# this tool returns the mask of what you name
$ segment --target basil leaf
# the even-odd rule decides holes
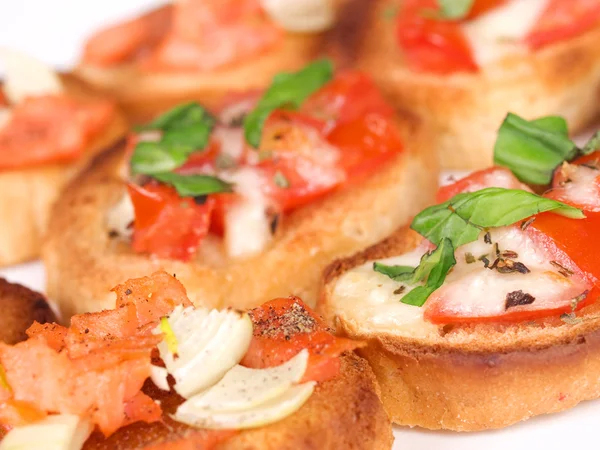
[[[444,19],[460,20],[466,17],[469,13],[473,5],[474,0],[438,0],[438,4],[440,11],[440,17]]]
[[[590,139],[581,150],[582,155],[587,155],[594,152],[598,150],[600,150],[600,131],[597,131]]]
[[[391,266],[376,262],[374,262],[373,267],[373,271],[380,273],[389,277],[397,281],[401,281],[400,277],[408,274],[412,274],[416,269],[416,268],[408,266],[401,266],[397,265]]]
[[[487,188],[476,192],[459,194],[448,201],[425,209],[415,217],[411,224],[411,228],[435,244],[439,244],[444,238],[449,238],[455,248],[478,239],[480,233],[483,229],[510,225],[539,213],[549,211],[574,219],[579,219],[585,217],[582,211],[572,206],[525,191],[500,188]]]
[[[208,111],[206,111],[198,102],[188,102],[190,103],[181,104],[162,114],[151,122],[147,124],[137,127],[137,131],[158,130],[165,130],[178,127],[187,127],[191,125],[199,125],[207,123],[214,124],[215,120]]]
[[[523,182],[536,185],[546,185],[551,182],[554,169],[560,165],[564,160],[572,160],[578,153],[578,148],[569,138],[567,132],[567,124],[563,118],[552,116],[530,121],[524,119],[514,114],[509,113],[500,127],[494,149],[494,163],[508,168]]]
[[[133,174],[144,174],[151,175],[157,173],[171,171],[184,164],[189,154],[186,148],[172,147],[165,146],[160,142],[139,142],[136,147],[130,161],[131,170]]]
[[[232,185],[216,177],[207,175],[185,175],[167,172],[154,174],[153,177],[159,181],[172,186],[176,189],[179,195],[183,197],[194,197],[223,192],[232,192]]]
[[[299,108],[305,99],[333,78],[333,66],[329,60],[321,60],[312,63],[296,73],[281,73],[275,76],[270,87],[264,94],[253,111],[244,118],[244,131],[247,142],[255,148],[259,146],[265,121],[273,110],[283,107]]]

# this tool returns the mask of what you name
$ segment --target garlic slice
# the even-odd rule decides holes
[[[335,19],[335,15],[332,0],[261,0],[261,4],[271,19],[287,31],[296,32],[316,32],[325,31],[333,25]]]
[[[226,373],[242,359],[248,348],[252,338],[253,326],[250,318],[247,313],[231,310],[218,311],[192,307],[184,308],[179,304],[168,318],[168,323],[174,334],[177,342],[177,354],[170,352],[164,339],[158,346],[159,352],[169,374],[173,375],[175,382],[174,388],[182,397],[187,398],[217,383]],[[160,327],[156,327],[155,333],[161,333]]]
[[[12,429],[2,440],[0,444],[0,450],[80,450],[91,433],[93,428],[89,421],[82,419],[76,415],[51,415],[41,421]]]
[[[42,62],[25,54],[6,48],[0,47],[0,60],[5,70],[5,75],[4,92],[9,101],[14,104],[20,103],[27,97],[32,96],[54,94],[59,94],[63,91],[62,84],[59,77],[56,72]]]

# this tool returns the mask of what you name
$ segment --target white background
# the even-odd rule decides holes
[[[77,60],[83,39],[99,26],[117,19],[134,16],[136,12],[165,2],[158,0],[0,0],[0,46],[7,46],[25,51],[57,67],[67,68]],[[394,450],[494,450],[498,449],[531,450],[542,448],[546,450],[559,449],[563,450],[575,447],[599,449],[600,445],[596,427],[600,427],[600,400],[583,404],[568,412],[537,418],[501,431],[461,434],[449,432],[429,432],[424,430],[395,428],[396,440]],[[39,290],[44,289],[44,272],[40,263],[32,263],[15,268],[0,270],[0,274]]]

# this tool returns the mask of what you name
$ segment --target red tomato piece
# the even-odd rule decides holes
[[[551,44],[576,37],[592,29],[600,24],[600,3],[596,0],[550,0],[545,10],[542,14],[537,23],[525,39],[526,43],[533,49],[538,49]]]
[[[84,152],[89,141],[106,127],[114,115],[114,106],[111,102],[105,101],[83,104],[64,96],[42,96],[28,98],[13,109],[8,123],[0,129],[0,169],[13,169],[55,162],[68,162],[77,158]]]
[[[339,374],[340,366],[339,357],[342,353],[363,346],[360,342],[334,336],[329,330],[320,317],[311,310],[298,297],[291,297],[272,300],[250,311],[250,315],[254,323],[254,336],[247,353],[242,361],[243,365],[254,368],[262,368],[280,365],[288,360],[304,349],[308,349],[310,354],[308,366],[303,381],[316,381],[321,382],[332,378]]]
[[[475,191],[491,187],[500,187],[508,189],[520,189],[530,191],[528,187],[520,182],[508,169],[501,167],[493,167],[477,171],[452,183],[442,187],[438,191],[436,197],[437,203],[442,203],[461,193],[475,192]]]
[[[214,200],[209,196],[204,204],[197,204],[192,198],[181,198],[174,188],[156,183],[151,183],[142,187],[132,184],[128,184],[128,189],[135,211],[134,233],[132,243],[132,247],[136,252],[153,254],[159,257],[175,259],[186,261],[190,260],[195,253],[201,241],[208,232],[212,211],[214,207]]]

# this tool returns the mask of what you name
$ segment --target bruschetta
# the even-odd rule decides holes
[[[295,73],[278,75],[272,85],[259,99],[236,104],[214,116],[197,103],[187,103],[169,111],[132,134],[126,141],[98,157],[87,172],[71,183],[54,211],[44,253],[50,299],[56,300],[67,315],[102,309],[112,300],[105,293],[120,279],[137,276],[161,268],[178,276],[187,287],[192,302],[213,307],[232,306],[243,308],[254,306],[269,298],[292,294],[300,296],[310,305],[314,305],[322,269],[336,257],[353,253],[382,239],[434,198],[437,181],[437,161],[425,127],[410,115],[395,115],[367,76],[357,72],[344,72],[334,76],[328,61],[318,61]]]
[[[0,421],[3,431],[0,442],[0,449],[37,450],[44,447],[65,450],[162,450],[178,448],[211,450],[238,449],[347,449],[390,450],[392,441],[391,425],[380,402],[375,378],[367,363],[351,351],[362,343],[333,336],[320,318],[299,299],[293,297],[276,299],[248,312],[193,307],[182,284],[169,274],[157,272],[149,276],[128,281],[114,288],[117,297],[114,309],[72,317],[68,328],[55,323],[41,324],[35,321],[27,330],[28,339],[15,344],[0,343]]]
[[[127,22],[99,31],[88,40],[76,73],[97,87],[103,89],[119,100],[124,110],[135,121],[145,120],[184,101],[197,100],[208,106],[217,106],[230,92],[264,89],[275,74],[281,71],[297,70],[323,52],[326,31],[334,23],[337,0],[225,0],[178,0],[168,4]]]
[[[421,0],[377,0],[366,2],[352,2],[344,16],[353,16],[353,27],[341,34],[338,47],[346,48],[346,61],[371,74],[389,98],[398,105],[411,105],[414,112],[434,125],[442,167],[449,169],[483,169],[492,163],[492,148],[497,125],[509,110],[529,119],[547,115],[562,115],[568,120],[571,133],[578,133],[600,113],[598,94],[600,88],[600,4],[592,0],[485,0],[465,1]],[[346,45],[349,39],[356,41],[354,46]]]
[[[337,329],[340,335],[369,342],[359,353],[369,361],[381,385],[384,404],[394,423],[431,429],[473,431],[504,427],[537,415],[561,411],[600,396],[600,302],[600,266],[598,257],[600,237],[600,134],[581,149],[568,139],[565,122],[555,116],[530,122],[511,114],[501,128],[495,150],[497,162],[508,161],[508,167],[497,166],[477,172],[440,189],[438,203],[416,215],[410,227],[400,228],[391,237],[349,258],[338,260],[326,270],[318,309]],[[528,186],[534,184],[538,193],[543,183],[547,189],[543,195],[535,194]],[[523,158],[505,158],[514,151]]]
[[[127,129],[125,121],[119,114],[114,104],[74,76],[57,74],[43,64],[24,55],[5,49],[0,49],[0,61],[5,65],[5,80],[0,85],[0,213],[2,220],[0,226],[0,266],[19,263],[38,257],[51,206],[64,185],[80,171],[91,158],[107,146],[119,139]]]

